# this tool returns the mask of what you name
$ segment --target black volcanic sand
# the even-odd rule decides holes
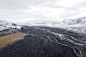
[[[11,45],[9,45],[1,50],[0,53],[0,57],[86,57],[86,36],[83,35],[75,32],[66,30],[64,29],[58,28],[42,27],[28,27],[28,29],[24,29],[19,32],[26,33],[28,33],[28,35],[24,37],[24,39],[18,41]]]

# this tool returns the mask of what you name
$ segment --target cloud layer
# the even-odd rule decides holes
[[[86,15],[86,0],[0,0],[0,20],[4,20],[15,21],[20,21],[35,20],[43,20],[54,19],[52,20],[56,19],[55,20],[67,19],[74,18],[85,17]]]

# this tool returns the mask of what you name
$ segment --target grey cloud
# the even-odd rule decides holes
[[[86,7],[86,0],[82,0],[82,1],[76,4],[76,7],[80,8],[85,7]]]
[[[33,12],[31,13],[23,13],[23,16],[20,15],[19,19],[20,18],[27,18],[30,19],[28,18],[37,19],[48,19],[48,17],[43,15],[42,13]]]
[[[59,5],[44,5],[44,7],[48,7],[57,9],[60,8],[65,9],[63,10],[74,11],[79,12],[79,8],[75,7],[76,6],[67,7]]]
[[[82,13],[77,12],[65,11],[65,13],[58,17],[62,18],[67,19],[65,18],[70,18],[77,15],[80,15]]]
[[[30,19],[38,19],[42,20],[43,19],[50,19],[46,16],[45,16],[41,13],[39,12],[38,14],[38,11],[30,12],[31,13],[27,12],[29,13],[25,12],[17,11],[15,12],[10,14],[4,15],[0,15],[0,18],[4,20],[14,20],[12,21],[16,20],[14,21],[19,21],[27,19],[29,20]]]
[[[71,18],[73,16],[80,15],[80,11],[79,13],[80,8],[85,7],[86,7],[86,1],[84,0],[83,0],[75,5],[76,6],[66,7],[65,7],[61,5],[55,5],[55,2],[60,3],[58,2],[63,0],[0,0],[0,19],[9,20],[21,20],[22,18],[22,20],[26,18],[31,19],[29,18],[34,19],[42,19],[40,20],[45,19],[54,19],[55,18],[56,19],[61,18],[65,19],[66,18]],[[43,12],[37,11],[32,11],[34,10],[30,7],[38,7],[40,10],[40,6],[41,8],[44,7],[49,7],[55,9],[63,8],[62,9],[66,11],[61,15],[60,15],[57,17],[51,17],[51,18],[46,16],[41,13]],[[32,12],[25,12],[27,11],[31,10],[30,11]],[[45,14],[47,14],[46,12]],[[56,14],[58,14],[57,12]]]
[[[73,7],[66,7],[65,9],[73,11],[79,11],[79,9],[78,8],[71,6]]]
[[[74,6],[70,7],[66,7],[59,5],[55,6],[57,5],[47,5],[44,7],[56,8],[61,8],[66,10],[70,10],[74,11],[77,10],[75,11],[80,10],[78,8]]]
[[[13,10],[23,9],[27,9],[30,8],[26,5],[21,3],[21,0],[20,2],[13,0],[0,0],[0,9]]]
[[[48,2],[48,3],[52,3],[56,1],[60,1],[58,0],[19,0],[24,2],[23,3],[30,5],[35,5],[33,6],[40,5],[44,4]]]
[[[55,1],[57,1],[57,0],[0,0],[0,9],[6,9],[6,10],[19,10],[19,9],[24,9],[25,11],[26,9],[32,9],[29,6],[41,6],[46,4],[51,4],[54,3]],[[58,0],[59,1],[59,0]]]
[[[49,2],[49,3],[52,3],[58,0],[0,0],[0,4],[2,8],[3,6],[6,7],[7,6],[7,7],[10,7],[10,6],[12,7],[13,5],[14,7],[25,7],[25,6],[30,5],[31,6],[31,5],[34,5],[35,6],[35,5],[40,5],[44,3]],[[58,1],[59,1],[59,0]]]
[[[58,5],[53,5],[49,4],[51,5],[42,5],[45,7],[56,8],[65,8],[65,7]]]

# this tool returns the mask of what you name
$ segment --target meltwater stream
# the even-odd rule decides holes
[[[3,48],[0,52],[0,56],[3,57],[86,57],[86,36],[83,35],[75,32],[66,30],[64,29],[58,28],[42,27],[28,27],[28,29],[24,29],[19,32],[25,33],[29,34],[23,38],[25,39],[21,40],[20,40],[11,45],[7,46],[9,47]]]

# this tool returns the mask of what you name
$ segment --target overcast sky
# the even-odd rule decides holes
[[[73,18],[86,17],[86,0],[0,0],[0,20],[5,20],[9,21],[7,20],[12,21],[21,21],[36,20],[52,20],[50,19],[54,20],[58,20],[67,19]]]

